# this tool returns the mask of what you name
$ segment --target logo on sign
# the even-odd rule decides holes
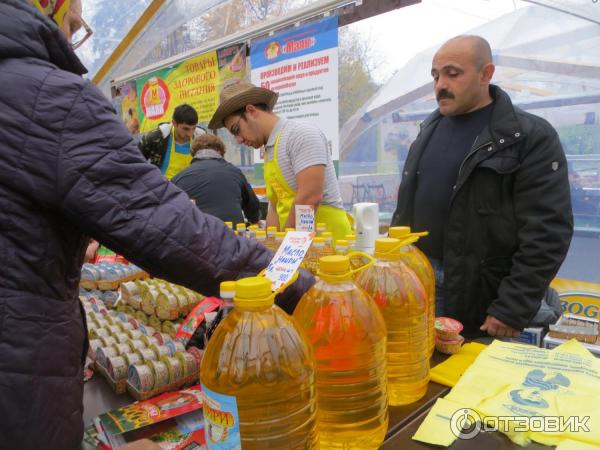
[[[277,58],[281,53],[281,47],[279,43],[275,41],[270,43],[269,43],[265,49],[265,58],[268,60],[272,60]]]
[[[152,77],[144,84],[141,95],[141,103],[144,114],[148,119],[158,119],[164,115],[168,108],[170,98],[170,94],[166,84],[161,78],[156,77]]]

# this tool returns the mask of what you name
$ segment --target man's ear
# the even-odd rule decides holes
[[[492,78],[495,71],[495,67],[493,63],[487,63],[483,68],[481,74],[482,72],[481,79],[482,83],[486,84],[490,83]]]

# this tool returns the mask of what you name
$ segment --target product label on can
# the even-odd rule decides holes
[[[203,399],[203,406],[205,422],[205,433],[206,441],[210,450],[241,450],[241,444],[237,403],[235,396],[230,396],[214,392],[208,389],[202,384],[201,388]]]

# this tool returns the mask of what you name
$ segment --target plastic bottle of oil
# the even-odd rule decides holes
[[[259,229],[259,226],[257,225],[249,225],[247,231],[247,236],[252,239],[256,237],[256,233]]]
[[[263,245],[266,245],[266,241],[267,237],[266,236],[266,232],[263,230],[256,230],[255,232],[254,239],[259,242]]]
[[[325,232],[327,231],[327,227],[325,223],[320,222],[316,224],[316,232],[318,236],[321,236],[323,232]]]
[[[205,351],[201,365],[200,378],[203,392],[206,441],[209,449],[228,449],[241,448],[245,450],[284,449],[318,449],[317,411],[314,356],[301,329],[295,320],[274,304],[274,298],[269,280],[262,277],[253,277],[240,280],[236,283],[235,307],[216,329]]]
[[[336,254],[344,255],[348,254],[349,250],[348,246],[348,242],[349,241],[340,239],[335,242],[335,248]]]
[[[389,405],[402,405],[411,403],[423,397],[426,393],[429,380],[429,356],[427,334],[427,294],[417,275],[401,261],[401,255],[397,250],[402,245],[399,239],[385,238],[375,240],[375,264],[367,268],[358,275],[357,284],[370,295],[381,310],[387,326],[387,372],[389,399]]]
[[[265,246],[269,249],[275,252],[278,246],[276,243],[276,239],[277,227],[272,226],[268,226],[266,231],[267,235]]]
[[[378,449],[384,440],[388,424],[386,376],[386,332],[384,319],[372,299],[353,283],[348,256],[341,255],[321,257],[318,273],[320,280],[303,296],[295,310],[294,315],[306,333],[315,353],[317,392],[319,408],[319,431],[321,443],[322,450],[363,450]]]
[[[415,272],[423,284],[427,293],[428,299],[428,341],[429,355],[431,356],[435,347],[435,318],[436,314],[435,297],[435,275],[430,262],[426,255],[417,247],[413,244],[404,245],[400,250],[402,254],[402,261]],[[416,238],[428,235],[428,232],[412,233],[410,227],[405,226],[403,227],[390,227],[388,233],[389,238],[404,239],[410,237]]]

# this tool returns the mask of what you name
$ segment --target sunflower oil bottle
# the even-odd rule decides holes
[[[349,250],[348,246],[348,242],[349,241],[340,239],[335,242],[335,248],[336,254],[343,255],[344,255],[348,254]]]
[[[316,360],[316,381],[319,411],[319,422],[320,448],[324,450],[363,450],[378,449],[384,440],[388,425],[387,391],[386,384],[386,331],[383,316],[371,298],[358,288],[352,280],[349,257],[345,255],[334,255],[320,258],[318,275],[320,279],[301,299],[294,312],[294,316],[303,328],[314,351]]]
[[[225,449],[242,448],[246,450],[285,449],[318,449],[317,410],[314,356],[301,329],[295,320],[274,304],[270,281],[263,277],[252,277],[240,280],[236,284],[235,307],[216,329],[205,351],[201,365],[200,379],[203,393],[206,441],[209,449]]]
[[[268,226],[266,230],[267,240],[266,238],[265,246],[270,250],[274,252],[278,249],[278,244],[276,244],[276,241],[277,227],[272,226]]]
[[[355,251],[355,248],[356,238],[354,234],[347,234],[345,237],[345,239],[348,243],[348,248],[349,252],[351,252]]]
[[[430,262],[426,255],[417,247],[412,243],[404,246],[400,249],[402,256],[402,261],[416,273],[426,290],[428,298],[428,341],[429,355],[431,356],[435,347],[435,318],[436,314],[435,295],[435,275]],[[390,227],[388,233],[389,238],[403,239],[413,237],[418,240],[419,237],[426,236],[428,232],[412,233],[410,227]]]
[[[316,224],[316,231],[318,236],[321,236],[323,232],[325,232],[327,231],[327,227],[325,223],[320,222]]]
[[[397,250],[402,244],[399,239],[386,238],[375,240],[375,264],[367,268],[358,275],[357,284],[371,296],[383,314],[387,328],[387,373],[389,400],[389,405],[405,405],[418,400],[426,394],[429,380],[429,357],[427,327],[427,293],[417,275],[401,261],[401,255]]]
[[[263,230],[256,230],[255,232],[254,239],[263,245],[263,246],[266,245],[266,241],[267,237],[266,236],[266,232]]]
[[[247,236],[252,239],[256,237],[256,232],[260,229],[258,225],[249,225],[247,231]]]
[[[325,246],[325,238],[321,237],[315,237],[312,242],[305,256],[303,261],[302,266],[308,270],[314,275],[318,275],[317,274],[319,263],[321,257],[326,256],[333,255],[334,253],[333,249]]]

